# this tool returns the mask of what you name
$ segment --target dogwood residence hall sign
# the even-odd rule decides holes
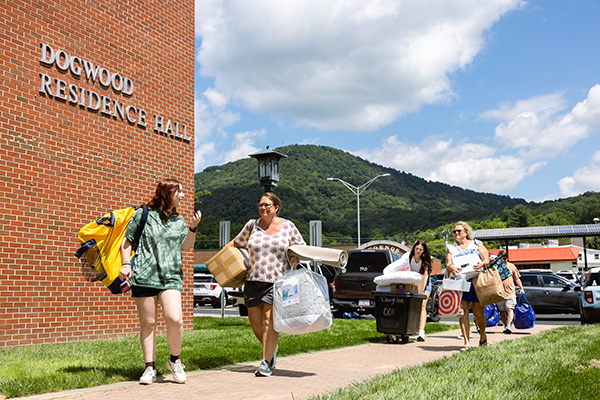
[[[73,106],[82,108],[94,113],[98,113],[116,120],[125,121],[146,130],[148,123],[148,112],[125,101],[133,97],[135,89],[134,80],[118,73],[113,73],[108,69],[73,55],[69,55],[63,50],[54,50],[49,44],[41,43],[41,51],[40,64],[50,68],[55,67],[62,74],[70,73],[77,81],[83,78],[90,84],[98,83],[105,93],[99,93],[44,73],[40,73],[40,93]],[[187,132],[187,125],[169,119],[159,114],[154,113],[151,125],[156,133],[173,139],[177,138],[186,142],[191,142]],[[111,98],[106,94],[111,94]]]

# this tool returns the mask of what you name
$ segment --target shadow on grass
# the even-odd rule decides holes
[[[125,380],[138,380],[140,375],[143,371],[143,368],[139,368],[111,367],[97,367],[72,366],[64,368],[58,370],[61,371],[72,374],[79,374],[88,372],[101,371],[103,375],[108,378],[119,377]]]

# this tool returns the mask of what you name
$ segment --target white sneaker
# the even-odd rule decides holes
[[[147,385],[151,384],[155,381],[157,374],[157,372],[153,367],[149,366],[147,366],[142,376],[140,378],[138,383],[143,384]]]
[[[169,370],[173,373],[173,379],[178,383],[185,383],[186,381],[186,375],[184,370],[185,366],[181,363],[180,359],[177,359],[174,363],[170,361],[170,358],[167,362],[167,366]]]

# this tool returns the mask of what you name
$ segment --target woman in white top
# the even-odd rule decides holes
[[[430,276],[432,272],[432,262],[430,252],[426,243],[424,240],[417,240],[412,247],[409,257],[409,267],[411,271],[419,272],[427,281],[424,291],[426,298],[423,300],[421,309],[419,331],[417,341],[423,342],[425,339],[425,333],[424,329],[427,318],[427,313],[426,308],[429,296],[431,292],[431,285]]]
[[[454,237],[455,242],[447,247],[446,253],[447,261],[446,267],[449,273],[455,276],[459,273],[464,265],[457,265],[459,258],[467,259],[474,256],[475,262],[472,266],[474,270],[479,271],[486,265],[490,263],[488,251],[481,241],[474,240],[472,237],[472,229],[466,222],[460,221],[455,224],[452,232]],[[463,292],[462,299],[462,306],[464,310],[464,314],[460,319],[460,326],[464,342],[464,346],[462,350],[466,350],[470,348],[469,302],[472,305],[475,321],[480,331],[480,337],[479,346],[483,346],[487,345],[487,338],[485,330],[486,326],[486,320],[484,312],[484,308],[480,304],[473,284],[471,288],[469,292]]]

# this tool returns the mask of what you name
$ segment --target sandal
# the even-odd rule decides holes
[[[483,346],[487,346],[487,338],[483,341],[479,341],[479,345],[480,347]]]
[[[470,345],[466,345],[464,346],[460,349],[461,353],[462,351],[466,351],[470,349],[471,349]]]

